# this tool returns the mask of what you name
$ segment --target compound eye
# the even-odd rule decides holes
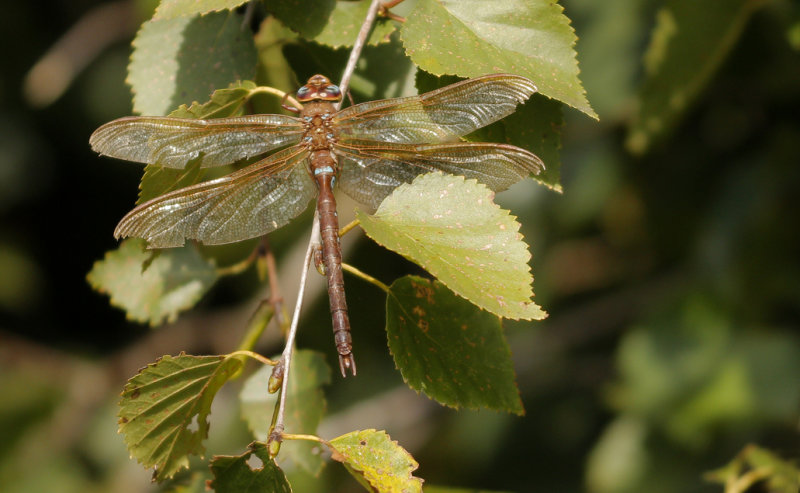
[[[302,86],[297,92],[297,99],[300,101],[308,101],[310,98],[312,94],[312,90],[307,86]]]
[[[341,91],[339,87],[332,84],[328,84],[320,93],[321,98],[325,100],[335,100],[337,101],[341,99]]]

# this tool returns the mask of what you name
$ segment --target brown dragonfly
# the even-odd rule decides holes
[[[265,114],[204,120],[141,116],[120,118],[99,127],[89,140],[94,151],[116,158],[180,169],[197,159],[201,168],[226,165],[280,148],[285,148],[223,177],[175,190],[137,206],[123,218],[115,229],[115,237],[136,237],[146,239],[150,248],[177,247],[191,239],[207,244],[230,243],[264,235],[284,225],[307,208],[308,203],[316,196],[322,243],[322,263],[327,279],[334,336],[342,374],[356,373],[343,281],[334,185],[364,205],[376,208],[397,186],[427,172],[440,171],[476,179],[497,192],[545,168],[539,157],[525,150],[506,144],[464,142],[459,138],[508,115],[537,90],[528,78],[507,74],[495,74],[469,79],[417,96],[365,102],[336,111],[342,97],[339,87],[322,75],[315,75],[296,93],[302,109],[292,108],[299,116]]]

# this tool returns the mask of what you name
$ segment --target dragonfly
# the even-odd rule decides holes
[[[356,374],[341,264],[338,221],[333,188],[337,188],[373,210],[399,185],[410,182],[419,175],[437,171],[475,179],[497,192],[544,169],[544,164],[534,153],[508,144],[465,142],[462,137],[510,114],[538,89],[531,80],[514,74],[493,74],[467,79],[420,95],[365,102],[338,110],[343,92],[324,75],[313,75],[295,94],[301,108],[283,106],[297,115],[261,114],[202,120],[154,116],[123,117],[100,126],[89,138],[92,149],[104,156],[182,170],[191,162],[203,168],[227,165],[265,154],[260,160],[227,175],[166,193],[135,207],[116,225],[115,238],[133,237],[146,239],[149,248],[177,247],[192,239],[206,245],[224,244],[259,237],[281,227],[305,210],[314,197],[320,225],[321,255],[317,265],[327,278],[334,339],[342,375]]]

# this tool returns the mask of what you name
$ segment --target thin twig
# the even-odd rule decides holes
[[[320,443],[327,444],[327,442],[318,436],[306,434],[294,434],[284,433],[282,436],[283,439],[290,440],[301,440],[312,441]]]
[[[308,245],[301,273],[301,279],[291,325],[287,336],[284,350],[282,356],[284,367],[284,378],[281,386],[280,399],[280,403],[271,436],[281,436],[284,428],[285,406],[288,386],[290,379],[291,360],[294,348],[294,343],[299,322],[300,311],[302,307],[304,293],[307,281],[308,271],[310,266],[314,251],[320,241],[319,222],[317,215],[315,214],[314,224],[312,227],[312,233]]]
[[[339,85],[342,94],[346,94],[349,88],[349,83],[362,50],[365,44],[377,16],[377,13],[381,5],[381,0],[372,0],[371,4],[365,18],[350,54],[347,64],[343,73],[341,81]],[[341,101],[336,106],[338,110],[341,105]]]
[[[339,231],[339,236],[341,237],[360,224],[360,221],[357,219],[355,219],[349,223],[345,226],[340,228]]]
[[[294,345],[302,302],[307,280],[308,271],[315,251],[321,243],[318,214],[315,213],[312,229],[301,273],[300,286],[289,332],[287,336],[282,358],[285,369],[280,393],[278,410],[274,419],[269,441],[280,441],[283,434],[284,426],[286,396],[291,374],[291,360],[294,349]],[[372,0],[371,4],[354,45],[344,71],[340,87],[342,93],[346,93],[350,79],[367,38],[377,16],[377,12],[380,6],[380,0]],[[341,106],[341,102],[336,105],[337,109]]]
[[[349,264],[342,263],[342,269],[376,286],[384,291],[384,292],[389,293],[390,289],[389,286]]]
[[[259,86],[250,91],[248,97],[252,97],[252,95],[261,93],[274,95],[279,97],[283,100],[287,101],[291,104],[298,109],[302,109],[302,105],[293,97],[289,94],[279,89],[267,86]]]
[[[246,258],[229,266],[217,268],[215,273],[220,277],[240,274],[249,268],[257,258],[259,253],[259,247],[256,247]]]
[[[275,366],[278,362],[265,357],[259,354],[252,351],[246,350],[238,350],[226,355],[229,357],[238,355],[242,355],[250,357],[259,361],[264,364],[271,366]]]

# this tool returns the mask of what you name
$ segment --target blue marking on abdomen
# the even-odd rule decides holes
[[[314,176],[319,175],[325,173],[329,174],[333,174],[334,172],[333,168],[329,166],[326,166],[314,169]]]

